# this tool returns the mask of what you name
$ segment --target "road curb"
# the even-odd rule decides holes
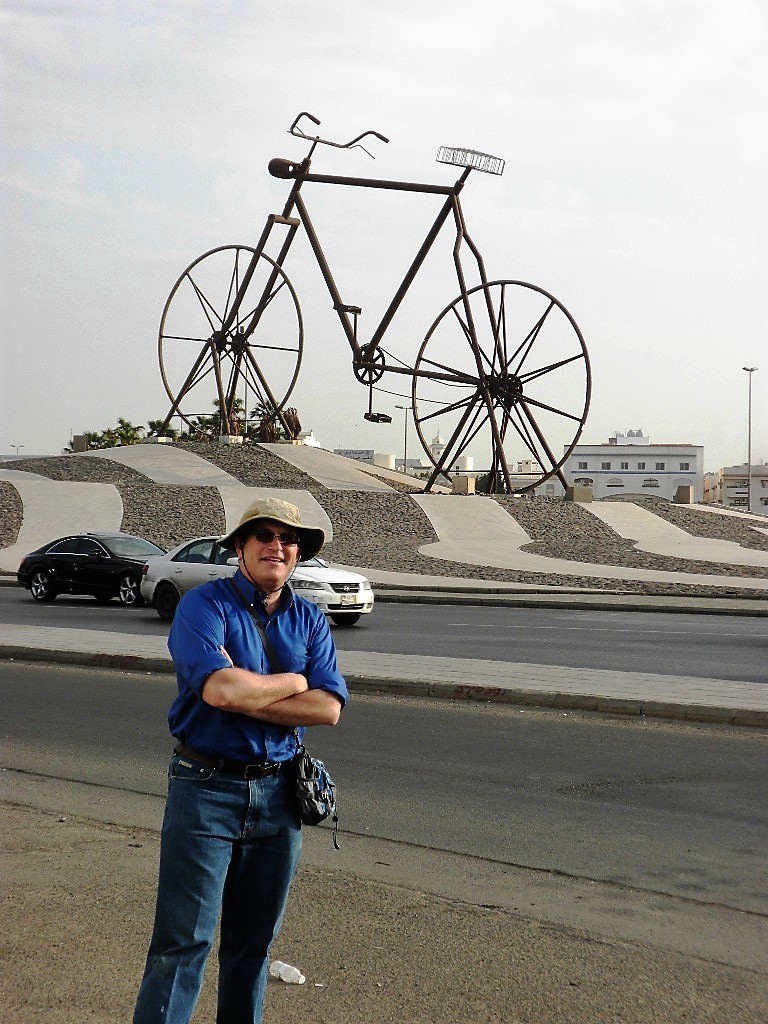
[[[402,696],[429,697],[457,701],[471,701],[600,713],[637,717],[648,717],[756,728],[768,728],[768,711],[705,705],[678,704],[671,702],[536,690],[527,690],[466,683],[458,684],[438,682],[365,678],[347,674],[346,679],[351,691],[363,693],[369,692]]]
[[[519,590],[490,586],[435,586],[412,584],[385,584],[373,582],[375,600],[381,603],[470,605],[492,607],[529,607],[571,610],[618,610],[632,612],[651,612],[768,617],[768,599],[750,595],[735,594],[731,597],[713,596],[688,597],[657,594],[639,594],[625,591],[620,588],[598,591],[565,587],[561,589],[540,589],[533,587]],[[14,575],[0,575],[0,587],[20,587]]]
[[[592,712],[605,714],[729,725],[741,727],[768,729],[768,711],[689,704],[541,690],[528,690],[468,683],[457,683],[407,679],[378,678],[347,673],[345,677],[351,692],[441,699],[451,701],[498,703],[521,706]],[[107,653],[49,649],[34,649],[22,646],[7,645],[0,647],[0,659],[63,665],[69,665],[155,674],[174,675],[174,668],[170,659]]]
[[[587,610],[645,612],[660,612],[682,614],[734,615],[756,617],[768,617],[768,602],[753,598],[703,598],[693,599],[630,595],[625,592],[604,592],[600,595],[572,592],[560,593],[484,591],[474,590],[421,590],[391,591],[381,590],[374,584],[376,602],[383,603],[472,605],[495,607],[530,607],[569,610]]]

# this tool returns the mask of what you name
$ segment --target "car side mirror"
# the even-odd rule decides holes
[[[236,555],[227,559],[226,562],[227,565],[237,567],[239,564],[239,560]]]

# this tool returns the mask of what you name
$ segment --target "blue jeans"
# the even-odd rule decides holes
[[[162,833],[157,903],[154,928],[134,1016],[134,1024],[188,1024],[198,998],[221,909],[217,1024],[260,1024],[268,971],[268,952],[279,930],[301,847],[301,829],[290,776],[282,773],[249,782],[176,755],[170,763],[168,794]]]

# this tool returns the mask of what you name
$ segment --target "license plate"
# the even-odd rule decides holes
[[[357,602],[357,594],[342,594],[340,603],[343,605],[355,605]]]

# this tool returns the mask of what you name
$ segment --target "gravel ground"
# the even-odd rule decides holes
[[[22,521],[23,506],[17,490],[10,482],[0,481],[0,547],[7,547],[15,544]]]
[[[253,445],[247,444],[232,446],[188,442],[176,446],[197,455],[229,473],[245,485],[249,486],[304,489],[312,492],[325,491],[325,487],[303,472],[257,444]]]
[[[21,459],[0,463],[0,468],[35,473],[52,480],[101,483],[111,483],[118,487],[124,484],[146,482],[146,476],[121,463],[104,458],[97,458],[81,455],[72,454],[68,455]]]
[[[145,479],[144,483],[119,488],[124,508],[122,530],[144,537],[168,549],[191,537],[212,534],[223,534],[225,527],[224,509],[218,490],[214,487],[201,487],[156,484]]]
[[[325,550],[332,561],[386,570],[549,586],[581,586],[629,593],[734,596],[733,589],[631,581],[618,581],[501,569],[428,558],[419,554],[418,547],[438,540],[424,513],[402,489],[388,493],[330,490],[257,444],[241,447],[188,443],[180,446],[212,462],[248,486],[301,488],[310,491],[331,518],[335,537]],[[70,455],[12,461],[2,466],[39,473],[52,479],[114,483],[125,505],[122,530],[148,537],[167,548],[191,536],[224,532],[223,507],[216,488],[158,485],[139,472],[107,459]],[[747,578],[765,578],[764,568],[670,558],[640,551],[579,505],[554,499],[499,496],[495,499],[514,517],[533,539],[527,549],[541,555],[591,563],[668,571],[684,571]],[[729,540],[757,549],[768,550],[768,538],[750,529],[740,517],[720,516],[644,497],[637,502],[695,536]],[[20,527],[21,505],[14,487],[6,483],[0,491],[0,510],[3,514],[0,545],[11,544]],[[444,495],[444,500],[472,500],[462,496]]]

